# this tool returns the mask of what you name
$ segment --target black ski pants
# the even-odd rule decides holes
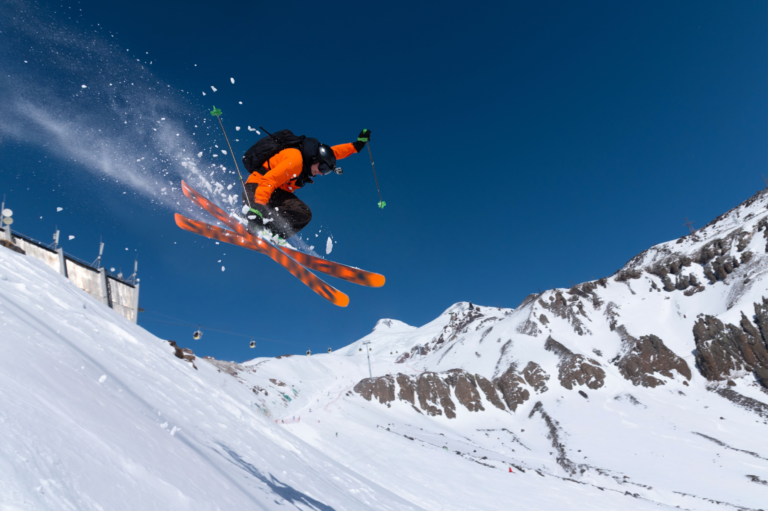
[[[312,217],[312,213],[309,207],[294,194],[281,189],[276,189],[272,194],[267,206],[270,210],[271,215],[275,220],[266,224],[266,228],[285,239],[287,239],[296,234],[310,223]],[[249,197],[252,203],[258,183],[246,183],[242,199],[244,205],[250,204],[245,194]]]

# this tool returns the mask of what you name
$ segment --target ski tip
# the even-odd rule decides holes
[[[325,298],[330,302],[335,305],[341,307],[347,307],[350,301],[349,297],[344,293],[330,286],[326,285],[326,289],[322,291],[317,289],[313,288],[314,291]]]
[[[378,274],[372,274],[369,280],[370,284],[370,287],[383,287],[386,281],[386,279],[384,275]]]

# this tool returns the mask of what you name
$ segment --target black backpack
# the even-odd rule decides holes
[[[256,172],[262,175],[265,170],[263,166],[268,160],[283,150],[289,148],[297,148],[303,151],[303,143],[306,138],[305,136],[296,136],[290,130],[284,129],[271,134],[264,130],[267,135],[258,141],[250,148],[245,153],[242,160],[246,170],[250,173]]]

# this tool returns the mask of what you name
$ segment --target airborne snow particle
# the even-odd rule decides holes
[[[239,104],[241,105],[244,103],[241,101],[239,101]]]
[[[68,239],[71,240],[75,239],[75,236],[73,235],[69,235]]]
[[[213,86],[211,86],[212,91],[215,92],[218,90]]]
[[[81,85],[81,88],[87,88],[87,86],[85,85]]]
[[[202,95],[204,96],[207,94],[204,92],[202,92]]]
[[[63,209],[62,207],[57,207],[57,212],[61,212]]]
[[[225,266],[222,266],[221,269],[222,272],[226,271],[225,270]]]
[[[106,375],[102,375],[99,379],[99,383],[104,383],[102,382],[106,381],[107,377]]]
[[[201,158],[203,154],[202,150],[201,152],[200,152],[197,154],[198,158]]]
[[[238,126],[235,127],[236,131],[240,131],[241,128]]]
[[[256,129],[251,127],[252,126],[249,126],[247,127],[248,131],[254,132],[258,131]]]
[[[234,78],[230,78],[231,83],[233,84],[235,83],[235,79]]]
[[[227,155],[227,151],[222,149],[221,152],[225,155]]]
[[[115,270],[114,266],[113,268],[112,266],[110,269],[111,272],[114,272]]]
[[[331,237],[328,237],[326,245],[326,254],[330,254],[333,248],[333,239],[332,241]]]

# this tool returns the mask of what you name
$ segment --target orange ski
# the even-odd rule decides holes
[[[280,247],[281,250],[308,269],[316,271],[357,284],[370,287],[382,287],[386,278],[382,275],[351,267],[334,262],[325,260],[287,247]],[[177,214],[176,223],[183,229],[223,242],[257,251],[262,251],[260,247],[244,237],[232,231],[200,221],[187,218]]]
[[[349,303],[349,297],[320,279],[275,246],[251,234],[243,225],[231,218],[220,208],[198,193],[182,180],[182,189],[184,194],[194,202],[210,213],[219,220],[236,230],[237,234],[251,242],[257,250],[264,253],[287,269],[293,275],[315,292],[337,306],[346,307]],[[200,231],[198,226],[188,223],[190,220],[176,213],[176,224],[187,230],[203,235],[206,230]]]

